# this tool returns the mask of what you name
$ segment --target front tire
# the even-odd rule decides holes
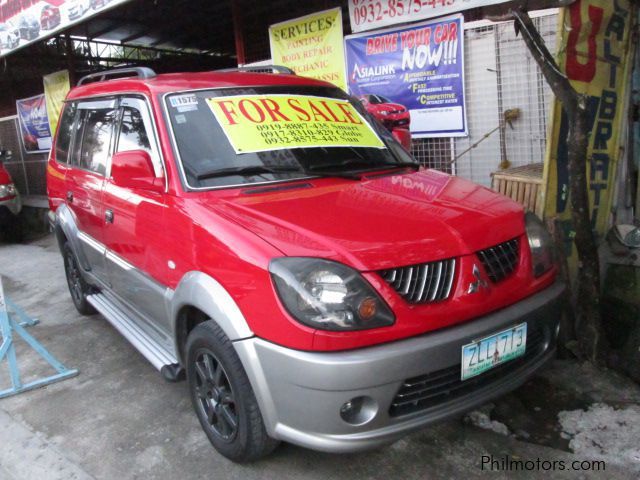
[[[76,256],[68,242],[64,242],[63,253],[65,272],[68,286],[74,305],[80,314],[85,315],[92,315],[97,312],[92,305],[88,302],[86,297],[92,293],[92,288],[83,278]]]
[[[193,406],[203,429],[212,444],[221,454],[235,462],[248,462],[257,460],[271,453],[279,443],[267,435],[262,416],[249,380],[230,340],[213,320],[209,320],[196,326],[189,335],[186,346],[186,357],[187,377]]]

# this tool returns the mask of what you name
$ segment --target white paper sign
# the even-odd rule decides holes
[[[387,26],[438,17],[473,8],[492,5],[501,3],[505,3],[510,0],[349,0],[349,9],[351,29],[355,33]]]

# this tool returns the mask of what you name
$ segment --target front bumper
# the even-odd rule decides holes
[[[281,347],[255,337],[234,343],[254,389],[268,432],[272,437],[309,448],[331,452],[352,452],[386,444],[426,425],[469,410],[518,387],[554,354],[565,286],[556,282],[542,292],[492,314],[449,328],[412,338],[377,346],[342,352],[304,352]],[[472,388],[466,383],[457,396],[444,394],[438,403],[410,413],[393,413],[392,405],[405,380],[459,367],[463,345],[516,325],[526,321],[530,332],[537,331],[540,335],[539,350],[528,352],[522,361],[514,360],[501,365],[500,375],[490,374],[491,370],[480,375]],[[341,405],[356,397],[368,397],[367,412],[373,417],[357,426],[346,422],[340,416]]]

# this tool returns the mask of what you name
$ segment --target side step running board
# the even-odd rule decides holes
[[[87,301],[101,314],[135,347],[154,367],[160,371],[165,379],[171,381],[177,381],[184,377],[184,370],[178,365],[178,361],[174,354],[159,344],[137,325],[124,314],[120,309],[111,302],[101,293],[98,293],[87,296]]]

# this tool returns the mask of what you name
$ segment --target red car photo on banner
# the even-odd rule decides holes
[[[369,94],[359,95],[358,98],[363,104],[368,112],[384,125],[387,129],[391,131],[394,137],[409,152],[411,148],[411,134],[409,130],[410,122],[410,112],[406,107],[398,103],[394,103],[389,99],[381,95]]]
[[[130,0],[33,0],[26,1],[19,0],[0,0],[0,58],[16,50],[85,20],[105,10],[118,6]]]

